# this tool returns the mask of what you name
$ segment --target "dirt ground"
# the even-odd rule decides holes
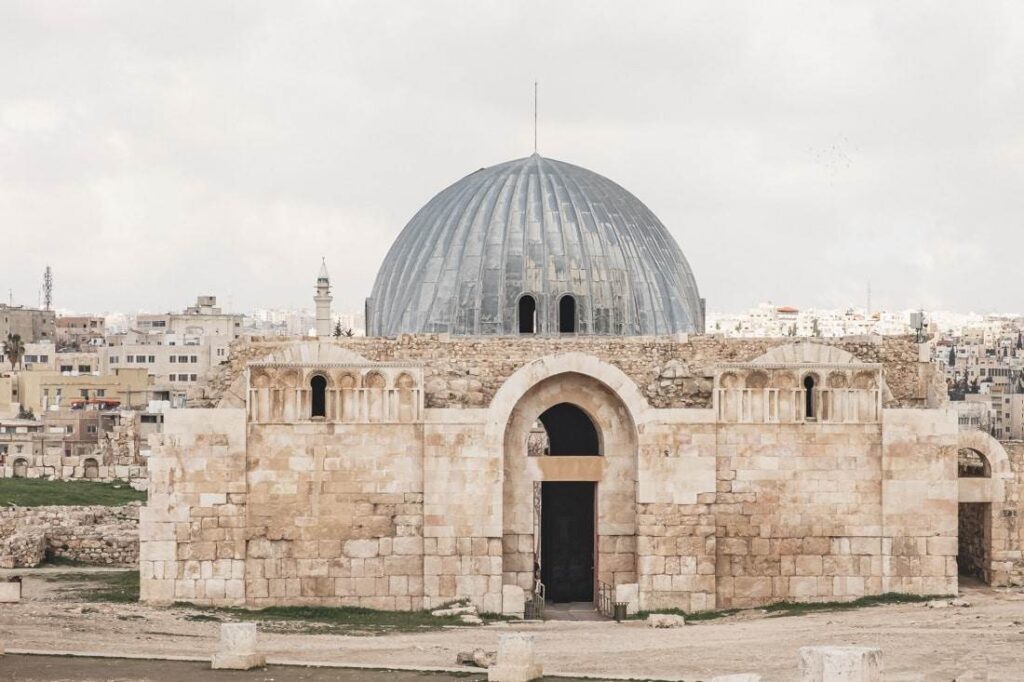
[[[500,634],[512,630],[534,633],[546,672],[692,681],[733,673],[758,672],[767,680],[794,680],[797,675],[797,649],[809,645],[856,645],[882,647],[886,682],[952,680],[965,673],[988,673],[988,680],[1024,681],[1024,591],[973,587],[962,590],[971,606],[934,609],[921,604],[890,605],[776,618],[756,610],[671,630],[654,630],[639,622],[547,622],[446,628],[438,631],[368,636],[271,632],[261,635],[261,647],[272,664],[322,662],[354,663],[378,666],[454,667],[457,652],[479,647],[494,650]],[[209,656],[217,647],[218,623],[194,619],[197,613],[183,608],[156,608],[138,604],[90,604],[72,601],[66,593],[67,583],[47,582],[40,573],[17,571],[25,576],[23,602],[0,605],[0,643],[10,652],[27,651],[135,654],[161,656]],[[5,668],[22,665],[20,656],[0,660],[0,679],[94,679],[53,677],[4,678]],[[364,670],[355,679],[379,679]]]

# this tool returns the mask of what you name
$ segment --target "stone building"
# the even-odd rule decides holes
[[[23,306],[17,306],[0,303],[0,339],[6,339],[8,334],[19,335],[24,343],[31,343],[48,341],[52,342],[56,336],[56,314],[50,310],[28,308]]]
[[[962,433],[927,349],[906,338],[835,339],[829,345],[772,339],[728,339],[701,335],[704,307],[688,264],[664,226],[632,194],[592,172],[536,156],[476,172],[441,193],[413,218],[386,259],[366,307],[371,338],[239,342],[190,409],[171,411],[150,462],[150,500],[141,515],[140,586],[144,601],[263,606],[295,603],[417,610],[466,596],[486,611],[522,614],[526,600],[589,602],[610,595],[636,609],[677,608],[688,611],[792,601],[848,600],[879,593],[950,594],[965,567],[996,585],[1024,581],[1021,531],[1013,521],[1021,495],[1020,468],[997,442],[978,432]]]

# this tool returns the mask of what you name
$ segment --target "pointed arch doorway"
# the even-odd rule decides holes
[[[549,604],[586,603],[592,612],[600,583],[613,585],[636,582],[635,523],[636,430],[631,414],[617,394],[597,378],[568,371],[546,378],[524,392],[511,411],[505,432],[503,504],[503,581],[523,587],[531,595],[537,595],[542,585]]]

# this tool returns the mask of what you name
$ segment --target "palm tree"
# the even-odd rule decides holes
[[[25,351],[25,346],[19,334],[8,333],[4,346],[5,353],[11,365],[13,372],[16,364],[20,364]]]

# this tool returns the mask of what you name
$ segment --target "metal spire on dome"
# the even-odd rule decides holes
[[[534,86],[534,154],[538,153],[537,135],[538,107],[538,83],[535,79]]]
[[[319,272],[318,279],[325,279],[323,280],[329,279],[329,275],[326,266],[326,261],[325,257],[322,257],[322,264],[321,268]]]

